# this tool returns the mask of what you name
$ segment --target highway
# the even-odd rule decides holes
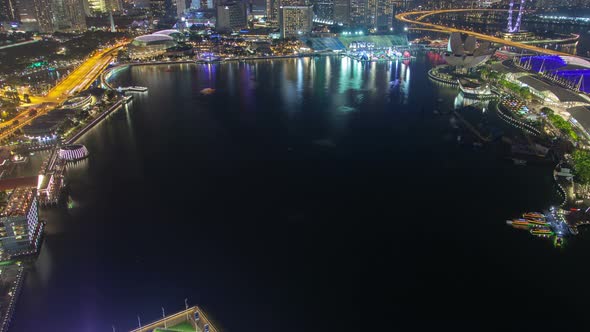
[[[501,11],[503,10],[489,9],[450,9],[448,10],[413,11],[398,14],[395,16],[397,20],[407,23],[417,25],[423,27],[437,30],[437,31],[450,33],[457,32],[475,36],[480,40],[483,40],[530,51],[537,53],[546,54],[568,56],[572,56],[571,54],[549,49],[539,47],[528,44],[524,44],[519,42],[511,41],[488,35],[467,30],[464,30],[426,22],[420,21],[425,17],[433,15],[455,12],[486,11]]]
[[[13,124],[15,120],[18,120],[18,125],[12,127],[0,135],[0,140],[7,137],[17,130],[28,124],[35,118],[47,113],[63,102],[70,96],[77,92],[87,89],[98,77],[113,59],[116,52],[127,43],[120,43],[103,50],[90,57],[50,90],[46,96],[31,96],[32,104],[12,119],[0,124],[0,128]],[[34,108],[37,110],[37,114],[32,117],[28,115],[29,110]]]

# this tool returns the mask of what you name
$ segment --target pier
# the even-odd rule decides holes
[[[204,312],[198,307],[198,306],[194,306],[185,310],[167,316],[159,320],[137,328],[128,332],[155,332],[178,331],[212,332],[220,332],[208,318]]]

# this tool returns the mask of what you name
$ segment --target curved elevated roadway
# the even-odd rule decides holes
[[[447,10],[415,11],[407,12],[398,14],[395,16],[397,20],[407,23],[412,24],[442,32],[452,33],[457,32],[475,36],[480,40],[483,40],[508,46],[522,49],[538,53],[554,55],[573,56],[570,54],[554,50],[553,50],[513,41],[511,41],[488,35],[467,30],[459,29],[442,25],[420,21],[428,16],[447,13],[458,12],[493,11],[505,11],[507,10],[489,9],[449,9]]]

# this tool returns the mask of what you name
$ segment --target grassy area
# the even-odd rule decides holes
[[[531,93],[529,88],[527,87],[522,87],[518,84],[510,82],[502,78],[499,82],[502,86],[512,91],[521,97],[526,100],[528,100],[532,99],[532,93]]]
[[[554,126],[574,140],[577,141],[579,138],[575,131],[574,130],[572,124],[568,121],[564,120],[561,116],[554,114],[549,114],[547,117],[548,119]]]
[[[15,261],[9,260],[8,261],[4,261],[0,262],[0,266],[2,266],[11,265],[15,263]]]
[[[155,329],[154,332],[195,332],[195,330],[193,326],[188,322],[182,322],[182,323],[172,326],[171,326],[166,329]]]

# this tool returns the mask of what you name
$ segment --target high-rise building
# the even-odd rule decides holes
[[[216,27],[218,31],[224,31],[226,32],[238,30],[247,27],[247,18],[246,7],[245,3],[240,1],[241,2],[228,2],[224,4],[217,5],[217,12]]]
[[[42,230],[42,225],[39,221],[38,214],[38,201],[35,187],[21,187],[13,190],[8,199],[7,205],[0,217],[0,243],[4,252],[11,254],[17,254],[36,250],[39,244]]]
[[[176,17],[179,18],[184,16],[185,11],[189,8],[190,8],[190,0],[176,0]]]
[[[316,18],[322,21],[334,21],[334,0],[312,0],[314,14],[315,18]]]
[[[334,22],[342,24],[347,26],[350,22],[350,0],[333,0],[334,2]]]
[[[213,0],[192,0],[190,7],[192,9],[212,9],[214,8],[214,4]]]
[[[18,22],[20,18],[19,13],[16,2],[15,0],[0,0],[0,22],[2,21],[13,22]]]
[[[120,0],[87,0],[89,9],[91,14],[102,14],[106,13],[110,11],[113,12],[117,12],[122,10],[122,5]]]
[[[367,0],[350,0],[350,24],[354,26],[363,26],[367,25]]]
[[[21,29],[29,31],[33,30],[37,31],[39,28],[36,16],[35,9],[35,4],[33,0],[15,0],[19,16],[19,21],[21,24]]]
[[[150,0],[150,8],[151,12],[154,17],[162,17],[173,18],[177,17],[177,9],[176,0]]]
[[[51,0],[33,0],[34,6],[35,15],[38,25],[39,31],[45,33],[49,33],[54,32],[56,28],[54,22],[53,8],[52,5],[53,5]]]
[[[281,38],[287,38],[310,34],[312,30],[313,6],[311,5],[302,5],[300,6],[282,6],[279,10],[279,18],[280,34]]]
[[[267,21],[275,22],[279,21],[278,20],[279,0],[266,0],[266,13]]]
[[[86,30],[86,18],[84,10],[83,1],[81,0],[63,0],[64,4],[64,8],[65,16],[69,25],[69,30],[77,31],[81,31]]]

